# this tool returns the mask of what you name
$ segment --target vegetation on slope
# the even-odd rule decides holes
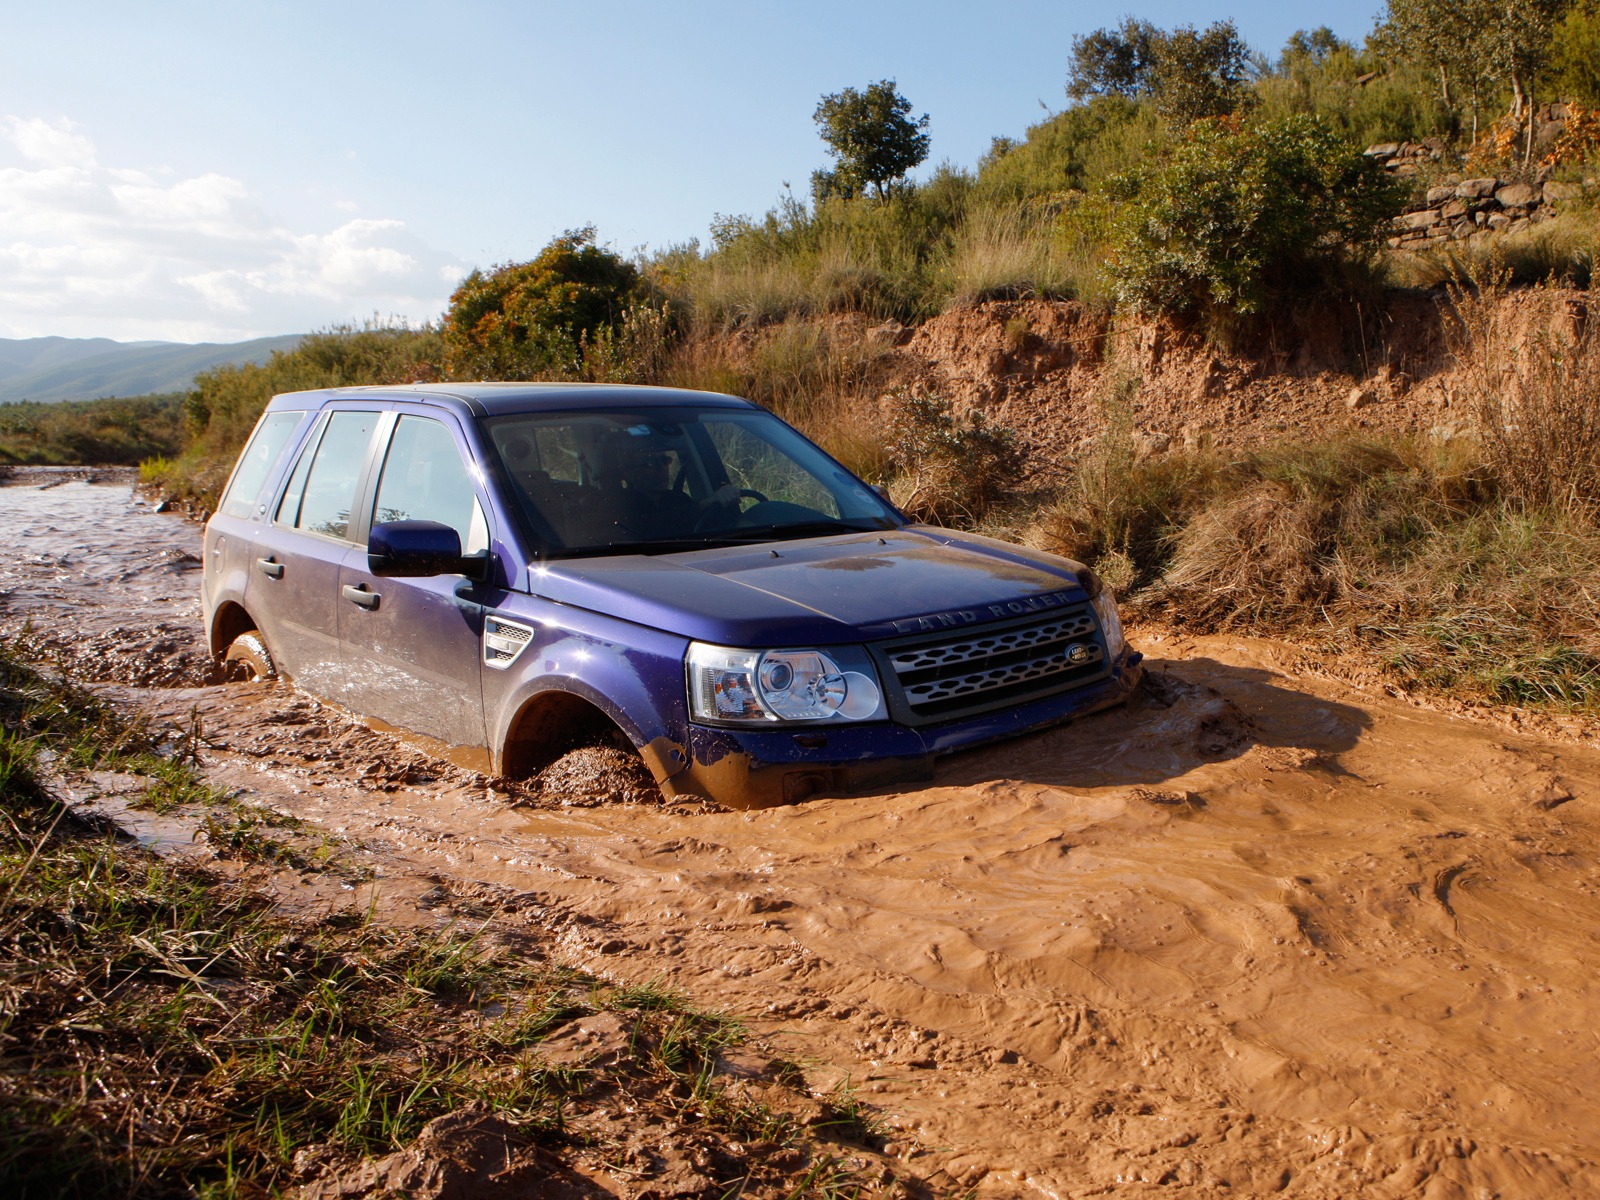
[[[0,405],[0,465],[69,464],[134,466],[147,459],[175,455],[184,443],[182,392],[165,395],[75,402],[20,402]]]

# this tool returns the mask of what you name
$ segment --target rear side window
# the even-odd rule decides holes
[[[470,478],[449,429],[439,421],[405,414],[398,419],[378,486],[374,523],[405,520],[429,520],[447,525],[457,530],[465,554],[487,548],[487,526]]]
[[[299,411],[271,412],[263,416],[241,456],[220,507],[225,515],[246,519],[252,515],[264,484],[304,414]]]
[[[302,530],[348,540],[349,526],[369,442],[379,416],[376,412],[337,411],[331,414],[319,443],[301,456],[277,516],[279,521]]]

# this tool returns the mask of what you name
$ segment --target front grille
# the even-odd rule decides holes
[[[1046,696],[1103,678],[1109,667],[1091,606],[1085,604],[983,630],[945,631],[882,645],[905,706],[915,723],[957,718]]]

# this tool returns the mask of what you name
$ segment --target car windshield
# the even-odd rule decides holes
[[[896,528],[904,522],[875,492],[774,416],[755,409],[683,406],[526,413],[492,417],[484,421],[502,469],[534,535],[551,556],[671,552],[720,545]]]

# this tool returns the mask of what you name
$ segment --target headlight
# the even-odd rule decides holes
[[[857,721],[884,717],[882,696],[870,658],[859,648],[835,648],[825,652],[807,649],[755,651],[692,643],[687,654],[688,689],[691,715],[694,720],[726,724],[767,724],[778,722]]]
[[[1121,654],[1126,644],[1125,638],[1114,596],[1110,588],[1102,586],[1092,599],[1092,604],[1100,623],[1105,640],[1108,658],[1114,660]]]

